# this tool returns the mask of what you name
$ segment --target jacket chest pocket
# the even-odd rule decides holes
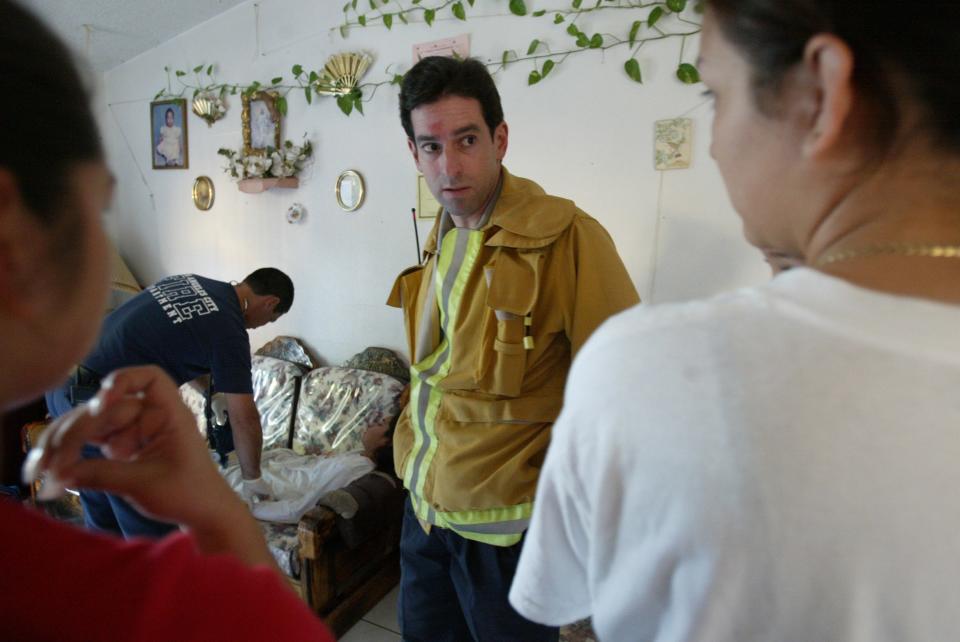
[[[477,382],[482,391],[498,395],[515,397],[520,395],[527,363],[527,355],[533,347],[532,337],[527,338],[532,320],[531,315],[537,300],[543,256],[541,252],[523,252],[510,248],[500,248],[483,270],[487,285],[486,304],[481,346],[477,359]]]

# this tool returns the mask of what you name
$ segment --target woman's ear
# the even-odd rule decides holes
[[[804,136],[803,153],[810,158],[821,157],[835,149],[841,141],[853,110],[855,91],[853,81],[854,57],[848,45],[838,37],[828,34],[818,34],[810,39],[805,48],[802,64],[808,92],[812,101],[812,112],[808,130]]]

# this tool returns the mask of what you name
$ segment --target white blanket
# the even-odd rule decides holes
[[[357,452],[331,456],[299,455],[288,449],[271,449],[263,453],[261,460],[261,476],[269,485],[273,493],[273,501],[259,501],[252,503],[251,510],[256,518],[265,521],[296,524],[303,514],[315,505],[318,499],[327,493],[340,488],[374,470],[374,462]],[[238,464],[232,464],[221,472],[234,490],[240,494],[242,473]]]

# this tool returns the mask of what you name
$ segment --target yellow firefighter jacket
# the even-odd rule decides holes
[[[424,245],[425,264],[405,270],[397,279],[387,304],[403,308],[412,366],[411,397],[398,422],[394,440],[396,469],[408,489],[414,509],[422,523],[451,529],[466,538],[506,547],[519,541],[528,524],[539,473],[550,438],[550,428],[561,408],[566,377],[573,356],[604,319],[639,302],[639,297],[607,231],[570,201],[548,195],[534,182],[513,176],[503,169],[500,192],[484,225],[476,230],[452,227],[448,214],[442,213]]]

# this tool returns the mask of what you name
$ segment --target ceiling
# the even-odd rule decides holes
[[[77,51],[85,56],[93,68],[102,73],[247,0],[19,0],[39,15]]]

